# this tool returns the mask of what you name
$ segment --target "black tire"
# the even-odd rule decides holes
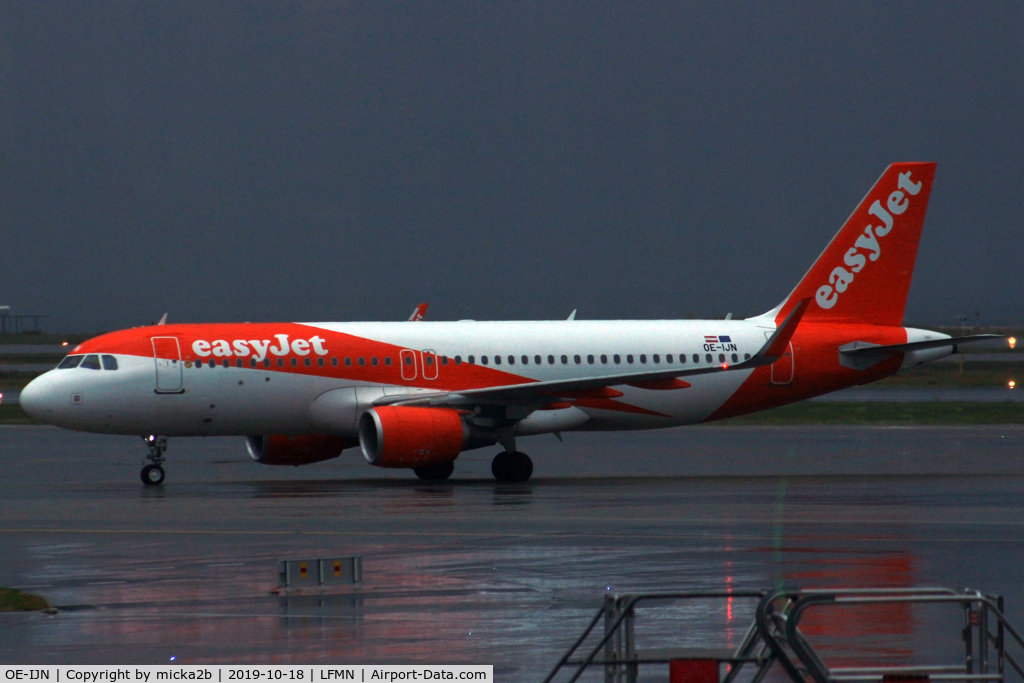
[[[143,467],[140,474],[143,483],[149,486],[154,486],[162,484],[165,474],[162,468],[157,465],[148,465]]]
[[[412,469],[419,479],[430,481],[442,481],[448,479],[452,474],[454,470],[454,460]]]
[[[526,453],[516,452],[511,453],[503,452],[495,456],[492,462],[492,473],[497,481],[507,483],[524,483],[531,478],[533,471],[532,461]]]

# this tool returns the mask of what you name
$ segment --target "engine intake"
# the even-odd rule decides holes
[[[278,466],[296,466],[318,462],[338,457],[344,449],[357,445],[356,439],[330,435],[271,435],[267,436],[247,436],[247,446],[250,456],[256,461],[262,464]]]
[[[493,444],[498,440],[496,434],[465,423],[457,411],[446,408],[401,407],[385,406],[369,410],[361,416],[359,427],[359,441],[365,459],[372,465],[391,468],[409,468],[420,467],[454,460],[462,451]]]

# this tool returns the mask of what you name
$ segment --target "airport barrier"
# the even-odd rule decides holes
[[[348,557],[288,560],[281,561],[278,566],[279,582],[278,591],[292,591],[304,589],[322,589],[326,587],[337,587],[359,585],[362,581],[362,556],[349,556]]]
[[[1005,619],[1003,597],[968,589],[960,591],[933,587],[907,588],[837,588],[800,590],[701,592],[608,596],[590,623],[543,681],[551,683],[564,673],[570,683],[576,681],[591,667],[603,668],[605,683],[637,683],[641,666],[668,665],[671,683],[760,683],[775,664],[792,683],[976,683],[1024,681],[1024,637]],[[885,633],[885,620],[907,618],[911,606],[940,610],[947,619],[929,619],[923,623],[934,629],[952,626],[962,642],[962,665],[944,661],[934,664],[829,667],[822,654],[829,651],[828,643],[818,650],[811,641],[821,643],[820,623],[840,626],[853,623],[852,633]],[[667,623],[664,608],[683,605],[682,614],[709,614],[708,601],[726,602],[731,616],[735,603],[757,601],[752,620],[738,646],[724,647],[718,642],[698,647],[640,648],[637,623]],[[826,609],[811,639],[799,626],[806,612]],[[640,607],[652,613],[646,622],[636,617]],[[597,637],[597,626],[603,622],[603,637]],[[679,633],[680,642],[692,642],[685,634]],[[951,642],[948,638],[931,642]],[[866,617],[870,623],[859,622]]]

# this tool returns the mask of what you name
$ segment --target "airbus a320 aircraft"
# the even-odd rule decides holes
[[[498,481],[526,481],[534,471],[530,458],[518,450],[517,437],[580,430],[629,430],[663,428],[706,422],[767,409],[883,378],[905,368],[955,353],[957,345],[994,336],[959,337],[901,326],[936,164],[897,163],[888,168],[790,295],[770,312],[745,320],[568,321],[498,322],[175,324],[136,328],[102,335],[77,346],[57,367],[34,380],[21,393],[22,408],[37,420],[75,430],[143,436],[150,450],[140,477],[148,485],[162,484],[168,436],[245,435],[252,459],[267,465],[303,465],[333,458],[358,445],[371,466],[412,469],[421,479],[446,479],[462,451],[501,444],[491,468]]]

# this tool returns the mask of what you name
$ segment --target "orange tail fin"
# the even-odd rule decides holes
[[[803,317],[805,321],[875,324],[901,326],[936,166],[934,162],[916,163],[893,163],[885,171],[801,281],[777,311],[775,321],[781,323],[800,300],[809,299],[809,306]]]

